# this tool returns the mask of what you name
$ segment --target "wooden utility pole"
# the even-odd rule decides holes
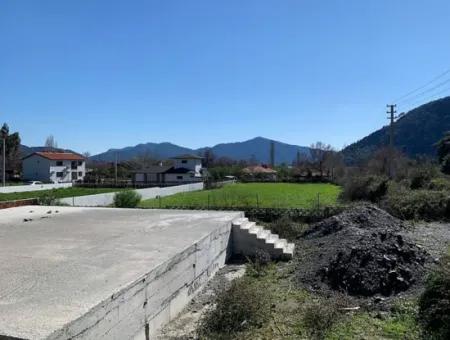
[[[271,141],[270,144],[270,164],[272,168],[275,166],[275,145],[274,141]]]
[[[117,185],[118,181],[118,154],[116,151],[115,164],[115,185]]]
[[[387,110],[388,116],[388,120],[390,120],[389,145],[389,177],[393,177],[393,173],[394,143],[394,125],[396,117],[395,115],[397,111],[395,110],[396,106],[395,104],[389,104],[388,106],[387,104],[388,112]]]

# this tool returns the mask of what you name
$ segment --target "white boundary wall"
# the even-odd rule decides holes
[[[72,187],[72,183],[57,183],[53,184],[49,184],[31,185],[10,186],[0,187],[0,193],[8,193],[25,192],[34,191],[49,190],[54,189],[67,188]]]
[[[146,199],[152,199],[161,196],[161,197],[173,195],[182,192],[186,192],[202,190],[204,186],[203,182],[199,183],[187,184],[177,186],[167,187],[157,187],[142,189],[134,190],[141,195],[143,200]],[[73,197],[60,199],[59,202],[72,206],[91,207],[95,207],[108,206],[113,204],[113,199],[116,192],[108,193]]]

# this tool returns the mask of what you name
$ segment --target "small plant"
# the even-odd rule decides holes
[[[266,269],[269,263],[271,263],[271,258],[270,254],[266,251],[262,249],[257,249],[255,253],[255,255],[253,259],[248,258],[247,274],[248,273],[254,277],[258,277],[262,276],[266,273]]]
[[[253,327],[259,327],[270,317],[270,305],[269,300],[260,287],[257,282],[245,276],[232,282],[230,288],[222,292],[217,296],[216,303],[216,307],[206,313],[200,322],[200,326],[198,331],[201,339],[218,339],[233,338],[233,335],[239,332],[244,331]]]
[[[341,314],[339,310],[339,303],[332,301],[320,299],[305,304],[303,312],[302,323],[304,327],[308,330],[309,335],[311,339],[323,339],[327,333],[332,327],[339,318]]]
[[[419,302],[419,311],[420,319],[425,330],[429,333],[430,337],[437,339],[450,339],[450,255],[442,257],[440,265],[436,271],[428,278],[425,291],[421,296]]]
[[[56,199],[56,191],[54,188],[53,190],[46,192],[38,198],[38,204],[41,205],[55,205]]]
[[[114,207],[123,208],[136,208],[140,202],[142,197],[136,191],[128,190],[126,191],[119,192],[114,195]]]
[[[283,215],[278,219],[271,223],[269,227],[272,233],[277,234],[282,238],[287,239],[291,241],[295,239],[302,234],[306,227],[306,225],[300,223],[294,222],[288,215]]]

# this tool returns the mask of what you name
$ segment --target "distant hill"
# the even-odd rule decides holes
[[[395,126],[395,147],[411,157],[416,157],[421,155],[435,157],[436,151],[434,145],[443,135],[446,131],[450,131],[450,97],[446,97],[420,106],[410,111],[396,121]],[[347,164],[357,164],[365,161],[378,149],[389,144],[389,127],[385,126],[357,142],[345,148],[342,153]]]
[[[208,148],[206,147],[196,149],[192,149],[165,142],[167,143],[153,143],[141,144],[131,147],[126,147],[122,149],[111,149],[105,152],[91,157],[91,161],[103,161],[110,162],[115,161],[116,153],[120,161],[126,161],[138,156],[147,155],[155,158],[162,159],[173,157],[180,154],[191,153],[197,154],[202,153]],[[231,143],[224,143],[216,145],[210,148],[216,157],[227,157],[236,160],[248,160],[253,158],[262,163],[268,163],[270,158],[269,153],[271,140],[263,137],[257,137],[246,141]],[[275,160],[277,164],[286,163],[290,164],[295,159],[298,151],[305,157],[310,157],[310,151],[308,147],[293,145],[275,141]]]

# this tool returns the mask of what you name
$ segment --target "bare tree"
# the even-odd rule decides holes
[[[45,143],[45,147],[52,148],[58,148],[57,142],[56,141],[53,135],[50,135],[46,138]]]
[[[87,159],[91,156],[91,153],[88,151],[86,151],[81,154]]]
[[[326,144],[322,142],[318,141],[318,142],[311,144],[310,148],[311,150],[311,155],[313,162],[317,164],[320,172],[320,176],[323,177],[323,169],[325,160],[328,155],[332,152],[334,152],[333,148],[330,144]]]

